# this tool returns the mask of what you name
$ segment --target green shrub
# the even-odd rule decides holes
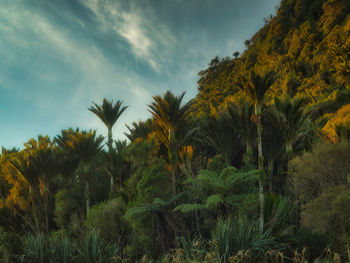
[[[204,257],[206,253],[207,247],[207,241],[199,237],[196,237],[192,239],[186,238],[182,236],[177,239],[178,244],[179,242],[180,248],[183,252],[183,259],[186,260],[190,261],[197,260],[201,261]]]
[[[291,172],[289,178],[290,191],[303,203],[308,202],[317,197],[330,187],[334,186],[347,184],[349,176],[350,164],[350,142],[343,141],[335,144],[327,144],[323,142],[318,143],[314,148],[312,153],[306,153],[302,156],[292,160],[290,164]]]
[[[78,210],[79,212],[82,204],[77,200],[82,200],[82,198],[73,190],[62,190],[58,192],[57,193],[55,197],[55,221],[57,225],[61,228],[68,228],[70,224],[72,219],[76,216]]]
[[[335,242],[335,249],[344,251],[347,244],[350,244],[350,187],[345,185],[343,186],[338,186],[332,187],[325,191],[317,198],[309,202],[305,205],[301,214],[302,221],[302,225],[309,228],[314,231],[329,235]]]
[[[137,186],[138,197],[137,198],[138,202],[143,203],[152,203],[154,199],[158,197],[161,198],[165,198],[170,197],[170,178],[171,176],[168,170],[167,165],[165,159],[155,159],[154,163],[143,171],[142,177]]]
[[[329,245],[330,241],[329,237],[327,235],[319,233],[314,232],[311,230],[307,228],[300,228],[293,236],[289,238],[288,242],[289,244],[292,248],[291,255],[293,254],[295,249],[296,250],[301,251],[302,249],[306,247],[307,248],[310,255],[310,258],[313,259],[321,255],[325,248]]]
[[[14,258],[14,254],[19,253],[20,245],[20,238],[16,234],[8,232],[3,231],[3,230],[0,226],[0,262],[3,263],[8,263],[13,262]]]
[[[288,198],[271,193],[265,195],[264,210],[265,222],[265,226],[271,229],[275,237],[280,237],[292,233],[296,225],[296,220],[298,215],[297,215],[295,207]]]
[[[207,165],[207,169],[214,172],[219,173],[224,169],[230,165],[226,162],[226,160],[222,157],[221,153],[220,155],[216,155],[212,158],[208,159]]]
[[[114,242],[120,242],[119,246],[122,244],[126,237],[127,227],[127,222],[123,218],[126,211],[126,206],[124,202],[121,198],[117,198],[119,199],[115,199],[95,205],[90,210],[86,220],[86,226],[90,229],[96,229],[99,233],[101,237],[107,241]]]

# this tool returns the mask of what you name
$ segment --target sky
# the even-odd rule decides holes
[[[250,39],[253,35],[264,23],[263,19],[275,13],[275,7],[279,4],[279,0],[0,0],[0,146],[21,148],[24,142],[41,134],[53,137],[65,128],[96,129],[99,134],[107,136],[107,130],[100,120],[87,109],[94,102],[101,105],[103,98],[115,101],[120,100],[129,106],[113,128],[114,139],[125,139],[126,124],[151,117],[146,106],[152,102],[152,96],[162,95],[169,89],[176,95],[186,91],[185,101],[195,97],[197,90],[198,72],[206,68],[212,58],[231,56],[235,51],[244,52],[244,40]]]

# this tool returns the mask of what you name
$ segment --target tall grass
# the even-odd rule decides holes
[[[252,221],[240,217],[235,222],[229,219],[225,221],[221,219],[219,219],[215,228],[212,234],[212,247],[218,257],[219,262],[227,262],[229,257],[236,254],[240,251],[250,251],[250,253],[254,258],[262,257],[266,251],[272,248],[276,248],[277,244],[272,235],[270,230],[266,230],[264,233],[260,233],[258,221]]]
[[[100,239],[97,232],[93,230],[87,234],[81,247],[78,251],[78,262],[85,263],[110,263],[116,260],[118,250],[117,246],[113,244],[109,244]]]
[[[116,258],[118,250],[117,246],[114,244],[110,244],[100,239],[96,231],[94,230],[86,234],[83,242],[73,245],[68,236],[52,237],[46,236],[43,234],[28,234],[23,241],[23,252],[16,257],[19,262],[32,263],[109,263],[116,262]]]
[[[44,234],[40,233],[38,234],[29,234],[24,238],[23,245],[24,247],[23,254],[18,257],[20,261],[20,262],[33,263],[44,263],[51,262],[51,249],[49,240]]]
[[[71,241],[70,240],[67,236],[64,236],[59,238],[51,240],[53,249],[52,250],[52,256],[51,260],[53,260],[53,262],[68,263],[73,262],[76,257],[76,251],[72,245]]]

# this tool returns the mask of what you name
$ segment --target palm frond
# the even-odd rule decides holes
[[[275,81],[276,81],[277,77],[276,73],[274,71],[270,71],[262,75],[257,74],[253,69],[247,73],[242,73],[237,77],[236,86],[245,92],[247,97],[252,101],[254,105],[262,105],[265,95]]]
[[[123,106],[123,101],[119,100],[114,104],[113,105],[113,101],[109,101],[105,98],[104,97],[102,105],[99,105],[94,102],[93,101],[93,106],[89,107],[88,110],[92,112],[105,124],[108,129],[111,129],[124,111],[129,107],[127,106]]]
[[[87,132],[82,132],[75,134],[71,134],[65,143],[68,149],[70,149],[73,154],[74,155],[78,157],[84,164],[87,164],[91,162],[96,155],[101,149],[102,148],[103,136],[96,136],[96,132],[91,130]]]

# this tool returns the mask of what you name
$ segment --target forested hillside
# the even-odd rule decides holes
[[[280,96],[284,94],[306,98],[309,105],[314,106],[318,118],[323,117],[331,118],[326,113],[333,113],[349,102],[350,50],[350,2],[345,0],[330,1],[322,0],[303,0],[297,1],[291,0],[289,1],[282,1],[276,15],[265,20],[265,26],[250,39],[245,42],[247,48],[243,54],[234,53],[232,58],[228,57],[221,59],[217,57],[211,61],[208,68],[199,73],[199,93],[196,99],[196,106],[199,114],[216,112],[227,101],[235,100],[242,94],[235,84],[238,73],[253,69],[258,72],[262,72],[273,69],[279,76],[266,100],[272,100],[274,96]]]
[[[128,124],[127,140],[123,141],[113,137],[113,128],[123,113],[128,110],[127,102],[105,99],[101,102],[92,103],[88,110],[105,125],[108,135],[107,139],[93,131],[68,128],[53,138],[40,135],[24,143],[24,148],[2,149],[0,157],[0,262],[92,262],[311,262],[316,259],[325,262],[350,262],[350,0],[283,0],[277,10],[276,16],[266,19],[264,27],[249,40],[245,41],[246,49],[243,54],[233,51],[233,57],[214,58],[206,69],[199,72],[198,95],[187,103],[183,100],[185,93],[176,96],[170,91],[154,96],[147,109],[150,113],[150,119]]]

